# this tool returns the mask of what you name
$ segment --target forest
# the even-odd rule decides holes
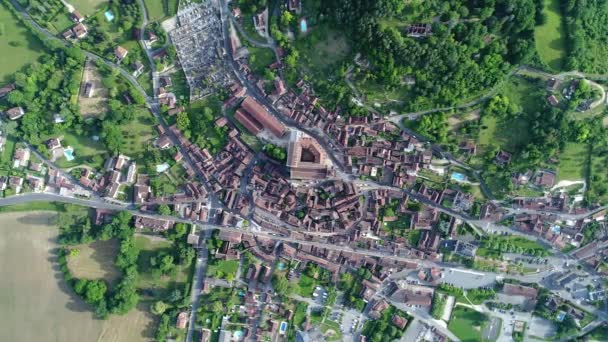
[[[415,84],[410,91],[411,102],[407,104],[414,110],[428,103],[448,105],[470,98],[494,85],[510,71],[512,66],[529,61],[534,53],[533,29],[536,24],[543,20],[536,13],[542,9],[542,2],[532,0],[463,1],[426,1],[409,5],[417,8],[406,8],[404,1],[388,0],[377,1],[355,0],[339,0],[323,4],[325,14],[332,18],[335,25],[349,34],[357,50],[367,57],[372,66],[372,71],[365,74],[369,82],[381,83],[389,88],[401,87],[405,76],[413,77]],[[422,24],[431,23],[431,34],[424,37],[410,37],[402,26],[385,24],[392,21],[411,24],[420,24],[409,21],[417,18],[406,18],[412,12],[422,13],[419,17],[427,17]]]
[[[567,45],[568,55],[566,61],[566,68],[569,70],[577,70],[592,73],[604,73],[608,72],[608,34],[605,29],[608,25],[608,2],[605,0],[568,0],[562,2],[562,9],[566,26],[567,36]]]

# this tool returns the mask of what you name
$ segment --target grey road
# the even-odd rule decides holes
[[[191,296],[190,303],[191,301],[190,315],[186,340],[187,342],[191,342],[196,323],[197,310],[200,303],[200,295],[205,277],[208,261],[208,252],[205,240],[202,244],[197,254],[195,269],[195,272],[191,289]],[[206,234],[202,237],[206,238]]]

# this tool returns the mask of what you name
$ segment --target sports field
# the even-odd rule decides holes
[[[542,60],[552,68],[559,71],[562,67],[563,60],[566,52],[564,27],[560,10],[560,0],[544,0],[544,13],[546,17],[546,22],[542,25],[535,27],[535,36],[536,48]]]
[[[10,11],[6,8],[4,3],[0,3],[0,52],[0,80],[0,84],[10,81],[10,76],[17,71],[26,65],[34,61],[44,53],[43,48],[40,42],[21,24],[17,20]]]

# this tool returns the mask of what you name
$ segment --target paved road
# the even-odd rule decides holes
[[[197,310],[200,303],[200,294],[202,289],[208,263],[208,252],[205,240],[202,244],[198,252],[195,268],[195,272],[191,289],[190,311],[190,315],[187,334],[186,338],[186,342],[191,342],[192,339],[196,321]]]

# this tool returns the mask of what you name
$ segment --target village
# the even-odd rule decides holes
[[[54,200],[91,208],[88,219],[97,228],[113,224],[122,211],[133,215],[129,222],[136,233],[166,240],[179,229],[187,228],[181,242],[196,252],[184,301],[156,319],[168,322],[163,338],[185,341],[523,341],[532,336],[542,339],[581,337],[608,324],[606,277],[608,273],[608,206],[585,200],[587,183],[562,179],[557,161],[510,172],[518,157],[504,147],[493,149],[465,135],[450,150],[403,123],[400,115],[371,111],[365,115],[354,115],[352,108],[331,105],[315,92],[315,82],[306,77],[286,78],[291,50],[276,43],[271,36],[273,12],[267,6],[250,13],[236,1],[182,3],[162,38],[147,28],[134,28],[142,47],[125,44],[109,47],[104,57],[126,85],[138,84],[104,99],[115,112],[141,110],[142,142],[82,158],[85,148],[74,143],[73,134],[58,130],[35,144],[13,133],[29,114],[27,105],[14,106],[10,99],[24,87],[16,82],[1,85],[0,166],[0,203]],[[595,82],[547,77],[540,100],[550,107],[565,106]],[[69,28],[55,37],[75,47],[92,34],[90,18],[72,10]],[[86,102],[103,96],[111,74],[99,66],[100,79],[83,77],[76,98]],[[279,9],[297,17],[298,38],[307,34],[306,1],[282,0]],[[111,128],[103,127],[104,116],[87,120],[96,130],[85,138],[110,146]],[[494,184],[480,168],[490,165],[508,184],[507,196],[495,198]],[[432,25],[417,23],[403,28],[407,37],[419,39],[434,35]],[[255,65],[260,49],[269,50],[268,74],[259,73]],[[574,111],[583,113],[597,106],[593,98],[578,99]],[[140,79],[149,73],[150,92],[139,93]],[[63,128],[67,115],[52,113],[52,124]],[[170,59],[168,43],[175,47],[174,65],[164,65]],[[210,131],[196,132],[199,118]],[[129,120],[116,119],[104,113],[120,127]],[[198,117],[191,115],[207,109],[211,114]],[[157,50],[159,38],[171,41]]]

